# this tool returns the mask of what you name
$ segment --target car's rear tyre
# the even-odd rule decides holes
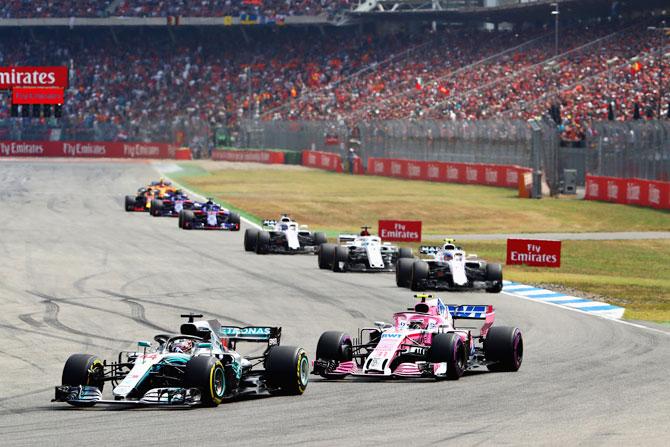
[[[407,259],[412,259],[413,257],[413,253],[411,248],[401,247],[400,246],[398,253],[398,259],[409,258]]]
[[[410,288],[411,284],[412,266],[414,262],[412,259],[405,258],[401,258],[397,260],[396,269],[396,285],[399,287]]]
[[[255,250],[257,254],[265,254],[269,252],[270,238],[270,233],[266,231],[259,231],[257,235],[256,242]]]
[[[320,245],[318,256],[318,265],[320,269],[331,269],[334,256],[335,256],[335,251],[336,245],[334,244],[324,243]]]
[[[186,365],[184,376],[184,384],[186,388],[196,388],[200,390],[201,394],[201,401],[202,405],[211,407],[219,405],[221,403],[226,392],[225,371],[220,361],[214,357],[206,356],[198,356],[191,358]]]
[[[274,346],[270,350],[265,358],[264,365],[267,375],[266,379],[270,386],[278,389],[283,393],[291,395],[299,395],[303,394],[307,386],[309,378],[309,361],[303,348],[289,346]]]
[[[245,230],[244,239],[244,247],[246,252],[255,251],[256,247],[256,242],[259,230],[255,229],[249,229],[249,228]]]
[[[448,333],[446,334],[441,333],[433,335],[431,347],[428,353],[429,361],[433,363],[440,363],[447,362],[446,378],[453,380],[458,380],[463,374],[467,366],[467,359],[466,348],[460,336],[454,333]]]
[[[353,343],[351,337],[343,332],[335,331],[325,331],[320,337],[317,344],[316,353],[316,358],[319,360],[343,362],[344,361],[351,361],[353,357],[352,347]]]
[[[503,286],[503,277],[502,268],[501,264],[494,263],[492,264],[486,264],[486,280],[492,282],[492,284],[490,287],[486,288],[486,292],[491,293],[501,293]]]
[[[349,250],[345,247],[337,245],[339,246],[335,246],[334,253],[331,265],[333,272],[342,272],[346,271],[349,258]]]
[[[130,212],[134,211],[135,205],[136,200],[134,196],[125,196],[125,208],[126,212]]]
[[[412,266],[410,283],[410,287],[412,291],[420,291],[425,290],[425,286],[423,283],[424,280],[428,278],[429,272],[429,266],[426,262],[421,260],[418,260],[413,262]]]
[[[182,227],[184,229],[189,230],[193,229],[195,219],[195,215],[193,211],[185,210],[183,210]]]
[[[516,371],[520,368],[523,358],[523,339],[521,331],[517,327],[494,326],[489,329],[486,337],[484,341],[485,360],[496,362],[487,366],[490,371],[505,371],[512,372]]]
[[[161,216],[161,212],[163,208],[163,201],[158,199],[154,199],[151,201],[150,214],[155,217]]]
[[[229,230],[234,231],[239,231],[240,227],[240,217],[237,213],[233,212],[230,212],[228,220],[229,225],[230,224],[234,224],[234,226]]]

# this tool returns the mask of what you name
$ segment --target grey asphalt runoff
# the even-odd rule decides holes
[[[148,163],[0,161],[0,442],[3,446],[271,445],[605,445],[668,445],[670,409],[670,335],[661,331],[640,328],[502,294],[442,293],[446,302],[493,304],[497,310],[497,323],[521,327],[525,338],[525,359],[518,373],[481,373],[465,375],[460,381],[410,380],[371,381],[350,379],[332,382],[313,377],[304,396],[283,396],[231,402],[214,408],[184,410],[107,408],[76,409],[61,403],[50,403],[54,386],[60,383],[62,367],[70,353],[93,353],[113,360],[119,352],[180,324],[179,314],[193,310],[226,323],[282,325],[284,344],[304,346],[311,358],[321,331],[339,329],[352,333],[376,320],[386,320],[412,303],[412,293],[395,287],[393,274],[341,274],[318,270],[316,256],[264,256],[243,252],[242,233],[179,230],[176,219],[123,212],[123,196],[157,176]]]

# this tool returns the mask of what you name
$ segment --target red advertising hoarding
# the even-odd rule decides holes
[[[560,267],[561,251],[561,241],[547,240],[519,239],[507,239],[507,256],[506,265],[523,265],[545,267]]]
[[[52,105],[64,103],[64,89],[60,87],[14,87],[12,90],[12,104],[47,104]]]
[[[378,234],[383,241],[417,242],[421,242],[421,231],[422,221],[382,220],[378,221]]]
[[[518,188],[518,178],[524,173],[532,170],[514,165],[500,165],[469,163],[461,163],[430,161],[420,161],[404,159],[376,158],[371,156],[368,160],[367,174],[402,178],[455,183],[477,184],[504,187]]]
[[[0,141],[0,157],[66,157],[109,158],[150,158],[157,159],[174,158],[174,149],[170,144],[164,143],[109,142],[85,142],[63,141]]]
[[[303,166],[321,169],[338,172],[342,172],[342,161],[340,155],[328,152],[312,151],[302,151],[302,164]]]
[[[630,178],[621,178],[586,175],[585,199],[589,200],[604,201],[663,209],[670,209],[670,182],[654,181],[642,179]]]
[[[0,90],[4,90],[11,89],[15,87],[53,87],[68,88],[68,68],[65,66],[31,66],[17,67],[11,66],[9,67],[0,67]]]
[[[284,152],[275,151],[253,150],[212,150],[211,160],[225,161],[246,162],[253,162],[271,164],[284,164],[285,160],[285,156]]]

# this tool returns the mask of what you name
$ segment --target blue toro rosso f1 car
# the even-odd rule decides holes
[[[182,210],[193,210],[196,203],[192,200],[180,190],[177,190],[161,198],[155,198],[151,201],[151,205],[149,209],[152,216],[157,217],[167,216],[170,217],[178,217]]]
[[[240,227],[240,218],[238,214],[229,210],[209,200],[205,203],[194,202],[192,209],[184,209],[180,211],[178,224],[180,228],[188,230],[194,229],[239,231]]]
[[[303,348],[280,345],[281,327],[246,327],[222,326],[217,320],[193,321],[203,315],[181,315],[189,320],[181,326],[179,334],[159,334],[154,337],[155,344],[144,340],[138,343],[139,349],[135,352],[121,351],[116,361],[106,362],[94,355],[76,354],[70,356],[64,366],[61,385],[55,387],[55,397],[52,402],[64,402],[77,407],[89,407],[99,404],[117,404],[131,406],[160,405],[173,406],[216,406],[224,401],[242,396],[279,394],[302,395],[308,383],[309,361]],[[243,356],[235,350],[239,342],[267,343],[267,347],[261,355]],[[103,399],[103,388],[108,383],[112,385],[112,399]]]

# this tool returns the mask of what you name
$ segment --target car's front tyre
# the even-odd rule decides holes
[[[200,390],[201,396],[201,403],[205,406],[218,406],[222,401],[226,391],[225,371],[220,361],[214,357],[206,356],[198,356],[192,358],[187,362],[184,377],[184,386],[187,388],[196,388]]]

